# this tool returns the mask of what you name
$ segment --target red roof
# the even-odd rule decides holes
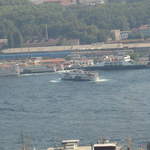
[[[54,59],[43,59],[39,61],[42,63],[56,63],[65,62],[65,59],[61,58],[58,58]]]

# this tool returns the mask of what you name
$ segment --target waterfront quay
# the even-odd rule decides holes
[[[17,64],[22,68],[22,67],[35,66],[45,66],[49,68],[54,68],[51,70],[61,70],[67,68],[71,65],[78,66],[90,66],[95,64],[93,63],[98,63],[104,61],[104,60],[108,55],[112,60],[120,58],[118,57],[123,57],[130,54],[132,55],[137,52],[143,54],[136,61],[140,62],[142,64],[148,64],[149,62],[150,48],[150,43],[106,43],[108,44],[101,43],[97,43],[99,44],[85,45],[59,46],[41,47],[19,48],[5,49],[1,51],[0,58],[0,66],[1,68],[6,67],[9,65],[9,67],[14,66]]]
[[[61,46],[57,46],[41,47],[30,47],[18,48],[14,48],[1,50],[1,52],[5,54],[14,53],[24,53],[45,52],[51,52],[68,51],[75,51],[80,50],[78,51],[95,50],[122,50],[126,49],[141,50],[150,50],[150,42],[142,43],[122,43],[118,42],[120,43],[98,43],[87,45],[77,45]]]
[[[150,53],[150,42],[148,41],[144,41],[146,42],[132,43],[119,42],[117,43],[96,43],[88,45],[76,45],[58,46],[40,47],[31,47],[15,48],[5,49],[1,50],[0,56],[0,60],[9,60],[33,58],[37,57],[50,58],[63,58],[73,53],[77,53],[83,55],[105,55],[113,53],[113,54],[117,55],[119,51],[124,52],[136,52],[144,54],[148,56]]]
[[[24,59],[40,57],[47,58],[63,58],[73,53],[77,53],[81,55],[89,55],[89,57],[93,55],[104,55],[111,54],[118,55],[119,51],[124,52],[136,52],[141,53],[148,56],[150,55],[150,42],[132,43],[119,42],[117,43],[98,43],[87,45],[77,45],[59,46],[40,47],[31,47],[15,48],[5,49],[1,50],[0,56],[0,60],[11,60]]]

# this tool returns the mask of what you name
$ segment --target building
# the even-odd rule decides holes
[[[129,31],[121,31],[120,34],[120,39],[123,40],[129,39],[128,38]]]
[[[72,64],[76,66],[89,66],[94,65],[94,60],[93,59],[83,58],[85,59],[72,60],[71,59],[70,64]]]
[[[1,48],[6,45],[7,45],[8,41],[8,39],[0,39],[0,48]]]
[[[113,35],[115,41],[120,41],[121,40],[120,31],[121,30],[112,30],[111,32]]]
[[[95,6],[100,5],[105,3],[105,1],[103,0],[78,0],[78,3],[86,5]]]
[[[48,3],[57,3],[62,5],[67,6],[75,4],[81,4],[94,6],[104,4],[105,2],[105,0],[30,0],[35,4],[39,4],[47,2]]]
[[[67,6],[71,5],[76,4],[76,0],[44,0],[44,2],[49,2],[58,3],[62,5]]]
[[[113,40],[118,41],[125,40],[129,39],[128,38],[129,33],[131,33],[131,31],[124,31],[116,30],[112,30],[111,32],[113,36]]]
[[[31,1],[35,4],[48,3],[57,3],[64,6],[68,6],[71,5],[76,4],[76,0],[33,0]]]

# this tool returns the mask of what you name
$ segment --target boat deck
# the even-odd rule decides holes
[[[92,150],[92,147],[90,146],[79,146],[75,149],[78,150]],[[57,147],[55,148],[51,147],[46,150],[64,150],[64,147]]]

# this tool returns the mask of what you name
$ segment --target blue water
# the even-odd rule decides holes
[[[99,137],[104,137],[121,141],[128,137],[132,137],[136,143],[140,144],[150,140],[150,70],[132,70],[128,71],[109,71],[105,72],[103,71],[99,72],[102,79],[98,82],[84,82],[60,81],[60,75],[56,74],[50,74],[29,76],[13,77],[0,77],[0,150],[8,150],[12,149],[17,150],[21,149],[20,140],[21,133],[31,138],[32,144],[39,148],[45,148],[59,144],[64,139],[80,139],[82,145],[96,142]]]

